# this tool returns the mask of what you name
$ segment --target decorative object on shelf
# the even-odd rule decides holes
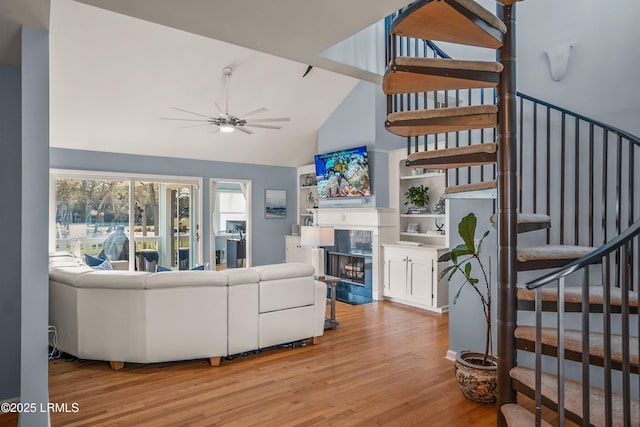
[[[418,233],[419,231],[419,224],[417,223],[409,223],[407,227],[407,232],[410,233]]]
[[[265,192],[265,218],[270,219],[281,219],[286,218],[286,190],[280,190],[266,189]]]
[[[438,234],[443,235],[445,234],[444,228],[445,224],[445,222],[440,220],[437,218],[436,217],[435,222],[436,230]]]
[[[414,185],[408,188],[404,195],[406,199],[404,205],[409,207],[407,213],[412,214],[422,213],[427,211],[427,207],[429,200],[429,188],[422,184],[418,185]]]
[[[431,211],[435,214],[443,214],[443,216],[446,212],[445,203],[445,199],[444,195],[445,194],[441,195],[436,204]]]
[[[443,262],[451,261],[452,264],[443,270],[440,276],[442,278],[446,277],[450,283],[454,276],[462,275],[464,281],[455,295],[452,303],[455,304],[465,285],[469,284],[480,298],[486,323],[485,348],[484,353],[465,351],[458,352],[454,366],[457,382],[464,396],[471,401],[481,403],[491,403],[496,400],[497,378],[497,359],[492,355],[491,312],[492,297],[491,292],[491,264],[489,259],[488,272],[480,257],[481,246],[489,231],[485,232],[476,245],[476,233],[477,217],[471,212],[458,223],[458,233],[464,242],[441,256],[438,261]],[[473,267],[474,263],[480,270],[478,277],[474,274]]]
[[[292,236],[299,236],[300,234],[300,225],[296,224],[292,224],[292,228],[291,233]]]
[[[312,246],[312,264],[315,269],[315,274],[321,279],[323,279],[325,275],[324,249],[321,247],[334,245],[334,228],[331,226],[303,226],[301,229],[301,246]]]
[[[310,226],[313,225],[313,218],[311,217],[305,217],[304,221],[304,225],[306,226]]]
[[[315,185],[315,179],[312,175],[308,175],[306,176],[305,185],[307,186],[311,186]]]
[[[311,190],[306,197],[306,205],[307,209],[317,208],[318,204],[317,206],[318,201],[313,192]]]

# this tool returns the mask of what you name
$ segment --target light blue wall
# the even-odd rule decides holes
[[[252,253],[253,265],[259,265],[284,262],[284,236],[290,233],[292,224],[296,223],[296,168],[269,166],[149,156],[145,156],[55,148],[50,149],[50,168],[64,169],[132,173],[203,177],[203,236],[211,236],[210,211],[210,178],[239,179],[247,179],[252,181]],[[264,194],[266,189],[287,189],[287,217],[283,219],[264,219]],[[210,258],[210,237],[203,240],[203,258],[206,263]]]
[[[373,195],[366,205],[359,205],[366,208],[376,207],[381,208],[389,207],[389,193],[388,152],[403,146],[405,139],[394,135],[384,129],[384,121],[386,117],[386,98],[382,91],[380,86],[369,82],[361,81],[352,91],[319,129],[318,136],[318,152],[323,153],[363,145],[368,147],[372,188]],[[320,200],[319,207],[328,207],[332,203]]]
[[[35,403],[37,407],[48,402],[48,260],[48,215],[49,113],[49,34],[43,31],[22,27],[22,73],[21,80],[22,102],[22,145],[21,174],[22,178],[21,223],[21,342],[20,397],[22,402]],[[21,413],[19,420],[19,426],[47,426],[49,421],[47,412]]]
[[[2,276],[0,283],[0,335],[3,349],[0,353],[0,400],[18,397],[20,393],[20,300],[21,292],[20,265],[21,229],[20,231],[22,190],[21,183],[21,82],[21,70],[17,67],[0,65],[0,182],[5,183],[2,195],[10,208],[0,210],[0,223],[5,225],[3,232],[4,244],[0,245],[0,269]]]

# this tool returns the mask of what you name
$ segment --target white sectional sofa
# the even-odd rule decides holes
[[[222,357],[310,338],[315,345],[324,331],[326,285],[312,278],[314,270],[311,265],[294,263],[269,265],[246,269],[234,269],[223,271],[183,271],[154,273],[121,271],[98,271],[77,262],[70,256],[50,256],[49,280],[50,290],[50,325],[57,327],[58,349],[80,358],[109,361],[114,369],[122,368],[125,362],[147,363],[204,358],[209,358],[212,365],[218,365]]]

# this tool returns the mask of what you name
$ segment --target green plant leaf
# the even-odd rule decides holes
[[[465,281],[460,287],[456,293],[453,300],[453,304],[456,304],[457,300],[458,299],[460,295],[462,290],[464,287],[468,282]]]
[[[469,279],[472,270],[472,266],[470,262],[467,262],[464,268],[465,274]]]
[[[471,251],[470,253],[475,253],[475,242],[474,242],[477,223],[477,219],[474,213],[470,213],[462,219],[458,225],[458,232],[460,236]]]
[[[468,280],[470,283],[475,285],[475,284],[479,283],[479,279],[470,277],[468,277]]]
[[[455,265],[452,265],[447,267],[440,273],[440,277],[441,279],[445,277],[449,271],[457,269]]]

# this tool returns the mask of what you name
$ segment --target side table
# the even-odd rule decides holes
[[[324,329],[330,329],[335,330],[340,323],[336,320],[335,314],[336,292],[337,284],[340,280],[339,278],[331,276],[314,276],[314,279],[324,282],[331,289],[330,293],[330,297],[328,302],[330,305],[330,317],[325,319]]]

